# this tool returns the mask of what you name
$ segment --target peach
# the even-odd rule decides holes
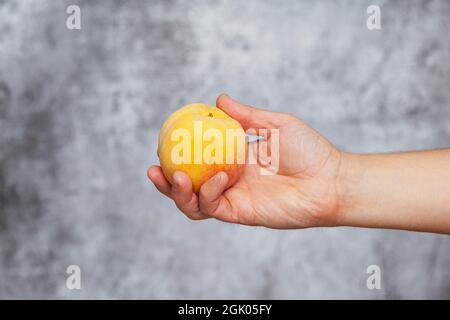
[[[240,124],[221,110],[204,104],[197,103],[187,105],[173,113],[165,122],[160,130],[158,149],[158,154],[163,172],[168,181],[173,183],[173,173],[178,170],[187,174],[191,179],[194,192],[198,194],[202,184],[221,170],[228,174],[228,187],[235,183],[244,170],[247,150],[247,144],[244,130]]]

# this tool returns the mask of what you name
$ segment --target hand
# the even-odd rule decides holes
[[[190,218],[196,220],[212,217],[223,221],[248,225],[255,225],[282,229],[337,225],[340,219],[339,212],[340,199],[338,177],[341,159],[341,152],[322,136],[299,119],[290,114],[270,112],[244,105],[223,94],[217,98],[216,105],[233,118],[240,122],[244,129],[279,129],[279,171],[272,175],[261,175],[261,164],[247,164],[241,177],[232,187],[225,189],[228,179],[227,174],[221,171],[201,186],[199,197],[192,192],[192,185],[188,175],[178,171],[174,175],[174,185],[170,185],[159,166],[153,166],[148,169],[148,176],[160,192],[174,200],[178,208]],[[257,152],[257,143],[253,142],[249,144],[249,152]],[[270,135],[266,143],[272,142]]]

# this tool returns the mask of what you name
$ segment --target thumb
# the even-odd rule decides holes
[[[252,107],[241,103],[233,99],[226,94],[221,94],[216,101],[216,106],[240,123],[245,130],[252,129],[277,128],[291,120],[292,116],[282,113],[272,112]]]

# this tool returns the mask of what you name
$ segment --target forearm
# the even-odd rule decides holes
[[[341,225],[365,227],[400,229],[444,233],[450,234],[450,149],[429,151],[370,155],[343,154],[340,175],[341,202],[340,207]]]

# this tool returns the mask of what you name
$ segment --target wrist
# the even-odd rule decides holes
[[[356,224],[353,214],[361,201],[362,187],[363,189],[362,183],[365,170],[361,155],[344,152],[341,152],[340,162],[337,177],[338,205],[336,226],[355,226]]]
[[[344,152],[335,148],[329,157],[322,176],[322,182],[325,192],[322,191],[317,197],[317,201],[312,214],[314,220],[311,224],[317,227],[330,227],[350,225],[351,221],[349,220],[350,212],[353,212],[353,208],[355,204],[355,198],[354,186],[356,182],[357,171],[355,170],[358,159],[357,155]]]

